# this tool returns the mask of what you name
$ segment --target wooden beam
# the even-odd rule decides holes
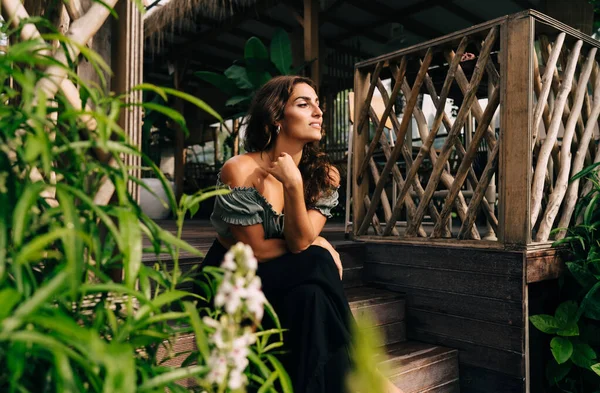
[[[319,0],[304,0],[304,58],[307,62],[312,61],[310,68],[310,77],[314,82],[318,90],[320,83],[320,71],[319,48],[319,18],[320,4]]]
[[[176,126],[175,141],[174,161],[175,195],[178,202],[183,194],[185,157],[185,136],[181,127]],[[175,63],[174,86],[176,90],[183,91],[183,85],[184,77],[186,73],[188,64],[187,60],[177,59]],[[182,99],[176,97],[175,104],[175,109],[184,116],[184,104]]]
[[[501,69],[501,120],[499,182],[500,186],[499,225],[499,239],[501,243],[525,246],[531,241],[530,207],[532,154],[531,143],[533,104],[532,80],[533,76],[533,19],[527,15],[518,17],[509,17],[508,22],[502,25],[501,58]],[[507,78],[510,74],[515,77]]]
[[[451,2],[443,3],[442,2],[441,6],[450,12],[451,12],[461,18],[466,20],[474,25],[482,23],[486,20],[485,19],[462,7],[456,4]]]
[[[356,26],[354,32],[346,33],[333,38],[337,41],[341,41],[356,35],[356,31],[361,31],[373,29],[380,26],[384,23],[390,23],[394,22],[402,24],[406,29],[424,38],[435,38],[443,35],[444,33],[434,28],[423,26],[423,24],[414,20],[410,16],[429,8],[445,3],[448,0],[428,0],[399,9],[392,8],[385,4],[371,0],[368,3],[361,0],[346,0],[347,3],[361,10],[380,17],[381,19],[374,22],[359,26]]]
[[[388,37],[382,35],[370,30],[357,31],[355,26],[353,26],[339,19],[334,17],[329,17],[327,22],[346,30],[350,33],[350,32],[354,32],[358,37],[358,35],[363,36],[373,41],[384,44],[388,41]]]
[[[116,4],[115,10],[119,16],[113,31],[113,56],[114,83],[114,91],[118,94],[129,94],[126,99],[126,103],[142,102],[142,91],[130,92],[133,87],[142,83],[143,69],[143,52],[144,48],[143,37],[143,17],[135,3],[121,1]],[[131,144],[141,150],[142,142],[142,112],[140,106],[124,107],[119,118],[119,124],[125,131]],[[130,168],[130,175],[139,178],[141,174],[141,160],[140,156],[126,155],[125,162]],[[128,184],[128,189],[133,199],[139,202],[140,193],[138,184],[130,180]]]

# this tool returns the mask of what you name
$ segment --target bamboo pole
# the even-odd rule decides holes
[[[396,83],[393,88],[390,98],[383,112],[381,121],[377,125],[373,139],[369,145],[368,149],[365,154],[365,156],[358,170],[359,178],[356,180],[361,184],[363,174],[365,174],[368,165],[368,161],[373,154],[382,133],[385,124],[390,114],[400,89],[400,84]],[[397,71],[395,81],[402,81],[404,78],[407,64],[406,57],[402,57],[400,67]],[[380,80],[372,78],[369,92],[372,98],[373,93],[370,88],[374,90]],[[363,108],[368,113],[371,107],[371,99],[367,99]],[[376,68],[375,73],[379,74]]]
[[[381,146],[387,161],[391,156],[392,148],[387,140],[385,134],[382,134],[380,139]],[[392,169],[392,175],[397,184],[401,186],[405,184],[405,181],[398,167],[394,165]],[[414,216],[416,209],[415,203],[411,199],[406,202],[408,218]],[[402,153],[409,167],[412,163],[412,158],[406,146],[402,146]],[[380,123],[374,110],[371,107],[370,114],[371,118],[376,127]],[[415,188],[417,194],[420,198],[424,192],[419,183]],[[419,229],[419,234],[423,236],[427,236],[424,230],[421,226]],[[433,211],[431,216],[438,216],[437,211],[432,204]],[[380,180],[379,173],[374,179],[377,184]],[[392,121],[397,120],[394,115],[392,118],[391,116]],[[382,197],[384,191],[382,189]],[[384,236],[389,236],[389,232],[388,234]],[[398,127],[395,124],[394,127]]]
[[[483,122],[479,124],[473,136],[472,142],[469,146],[466,153],[463,158],[460,166],[457,172],[449,194],[440,213],[440,221],[434,226],[433,235],[439,237],[441,231],[441,227],[450,214],[452,205],[459,194],[462,186],[467,177],[469,169],[472,167],[472,162],[477,151],[477,148],[483,137],[485,131],[492,119],[500,100],[499,87],[496,87],[489,100],[483,118]],[[487,205],[487,201],[482,202]],[[481,196],[482,200],[484,195]]]
[[[361,133],[366,121],[368,117],[370,105],[376,86],[376,82],[379,78],[380,73],[383,67],[383,62],[379,62],[376,66],[374,71],[371,77],[370,85],[366,95],[365,100],[360,113],[358,117],[357,126],[357,131],[359,135]]]
[[[494,231],[497,231],[498,227],[498,220],[495,215],[493,208],[493,204],[488,201],[487,196],[484,196],[484,206],[483,211],[489,223]],[[432,100],[436,106],[439,104],[437,93],[431,77],[427,75],[425,80],[426,86]],[[476,187],[479,181],[474,171],[472,166],[469,166],[467,174],[467,179],[472,188]],[[466,154],[466,151],[458,139],[455,145],[456,151],[463,161]],[[485,136],[488,140],[493,141],[492,146],[496,145],[496,139],[494,135],[490,135],[491,126],[488,123],[487,127],[484,131]],[[452,124],[446,113],[444,111],[443,118],[444,125],[449,131],[452,127]],[[490,67],[485,67],[489,74]],[[474,104],[479,101],[475,100]],[[492,69],[495,69],[492,64]],[[472,107],[471,112],[472,114],[473,109]],[[489,65],[492,62],[488,62]],[[466,195],[463,190],[463,194]],[[434,193],[434,198],[436,194]]]
[[[471,228],[474,224],[475,219],[488,186],[496,171],[498,160],[498,155],[500,144],[497,144],[492,151],[489,157],[485,168],[471,200],[467,211],[466,218],[459,231],[458,239],[465,239],[466,235],[470,233]]]
[[[412,153],[406,142],[402,147],[402,155],[406,161],[407,171],[415,165],[412,158]],[[387,160],[391,155],[391,145],[387,140],[386,136],[382,132],[380,139],[382,149]],[[395,164],[392,169],[392,173],[395,181],[401,189],[406,183],[398,167]],[[390,101],[386,90],[381,81],[378,81],[378,87],[384,104],[387,105]],[[413,216],[416,210],[416,206],[411,198],[407,206],[407,211],[409,219]],[[421,198],[424,192],[420,182],[416,181],[413,187],[416,195]],[[390,116],[393,130],[397,133],[401,126],[396,116]],[[430,215],[435,219],[440,216],[434,204],[430,202],[429,207]],[[377,129],[380,123],[374,110],[371,107],[371,116]],[[386,228],[384,232],[384,236],[389,236],[391,232]],[[426,236],[425,231],[420,228],[419,235]],[[410,140],[408,132],[407,133],[406,141]],[[390,133],[390,138],[393,138],[393,133]],[[385,218],[389,221],[389,216]],[[397,71],[395,74],[398,75]]]
[[[428,129],[425,117],[421,109],[416,106],[414,112],[418,130],[422,140],[427,139],[427,133]],[[451,189],[455,180],[450,173],[450,168],[443,164],[440,176],[440,180],[447,189]],[[456,201],[457,212],[462,222],[466,217],[467,205],[464,196],[461,193]],[[434,168],[439,165],[440,159],[434,149],[431,149],[429,155]],[[447,226],[440,215],[435,220],[437,224],[441,225],[439,233],[441,233],[441,230]],[[432,199],[433,194],[428,197],[427,190],[421,199],[421,203],[425,203],[426,198]],[[408,90],[408,85],[405,81],[403,88],[405,94],[411,94]],[[479,236],[475,227],[473,230],[472,236],[478,240]],[[414,220],[406,227],[408,228],[415,223]],[[444,164],[448,164],[447,159]]]
[[[461,66],[459,65],[456,72],[455,79],[462,93],[466,96],[466,95],[470,89],[470,84]],[[477,122],[480,123],[484,111],[478,101],[474,100],[472,104],[471,111]],[[484,136],[490,150],[494,147],[497,142],[495,131],[488,127],[486,131]],[[457,55],[452,51],[448,51],[446,54],[446,58],[448,62],[452,61]]]
[[[380,221],[376,214],[375,213],[372,217],[372,223],[374,228],[377,235],[380,236],[384,233],[381,227]],[[363,201],[366,209],[370,209],[371,203],[370,199],[368,195],[365,195]]]
[[[540,124],[545,105],[547,101],[556,68],[556,66],[566,34],[562,31],[557,37],[553,48],[549,58],[546,64],[546,68],[542,80],[542,89],[540,94],[538,97],[538,101],[534,113],[534,117],[532,133],[532,147],[535,145]]]
[[[460,59],[466,48],[468,41],[467,37],[464,37],[459,44],[457,51],[458,55],[452,60],[441,91],[440,96],[436,105],[436,114],[427,138],[423,139],[423,143],[418,153],[414,163],[411,167],[406,176],[406,184],[402,189],[393,209],[391,218],[388,220],[388,224],[394,225],[398,217],[404,199],[408,192],[408,189],[412,184],[423,161],[426,156],[431,154],[431,148],[436,137],[445,115],[445,106],[447,98],[454,80],[454,76],[459,65]],[[387,225],[384,233],[388,231]]]
[[[384,212],[384,215],[386,222],[391,214],[391,208],[387,194],[385,190],[382,190],[382,196],[381,201]],[[379,181],[379,174],[376,163],[372,157],[369,161],[371,172],[374,182]],[[395,227],[394,229],[393,227],[392,234],[399,237],[399,234]],[[365,198],[369,200],[369,204],[370,206],[370,198],[365,194]],[[365,205],[367,209],[370,207]],[[383,235],[383,231],[382,233],[379,235]]]
[[[401,124],[401,128],[396,136],[397,143],[392,150],[391,156],[388,160],[382,171],[380,180],[376,185],[371,207],[366,213],[358,230],[358,234],[364,234],[368,228],[371,216],[375,213],[375,208],[379,202],[382,190],[385,185],[388,176],[393,166],[395,166],[405,140],[406,132],[408,128],[408,123],[412,115],[412,112],[415,106],[417,97],[426,72],[432,60],[433,52],[430,47],[426,53],[422,64],[417,75],[413,88],[413,93],[410,100],[407,104],[405,113]],[[396,83],[401,83],[401,81],[396,81]]]
[[[485,63],[488,61],[491,50],[497,35],[497,26],[490,30],[485,40],[482,51],[477,61],[473,75],[469,84],[470,89],[465,95],[463,102],[451,130],[449,130],[448,135],[441,152],[434,167],[425,191],[424,199],[420,201],[417,211],[415,220],[407,229],[406,234],[410,236],[415,234],[415,222],[420,222],[423,217],[426,204],[428,202],[442,177],[443,167],[451,153],[452,148],[455,143],[455,139],[462,128],[475,98],[475,94],[483,76],[485,69]]]
[[[571,148],[576,126],[577,120],[581,111],[586,93],[588,83],[595,59],[597,48],[592,48],[589,52],[588,57],[581,73],[575,96],[572,110],[566,125],[563,137],[561,151],[561,165],[554,189],[551,195],[544,215],[536,236],[536,241],[544,241],[548,240],[549,234],[567,189],[569,175],[571,164]]]
[[[66,51],[63,46],[58,50],[54,56],[54,60],[67,66],[69,59],[76,59],[80,52],[80,48],[87,43],[90,39],[100,28],[108,17],[117,0],[106,0],[102,3],[94,3],[87,13],[72,23],[66,36],[74,44],[66,43]],[[36,83],[37,98],[42,94],[45,99],[50,99],[54,97],[60,86],[67,75],[67,71],[64,66],[51,66],[46,70],[47,76]],[[3,0],[3,2],[12,2],[17,0]]]
[[[575,174],[582,170],[586,154],[589,154],[588,147],[593,135],[600,112],[600,78],[597,78],[594,90],[594,95],[592,112],[589,118],[585,129],[573,161],[573,165],[571,173]],[[558,227],[565,228],[569,226],[571,219],[577,200],[580,179],[576,179],[569,184],[565,198],[566,202],[559,222]],[[563,239],[566,233],[566,230],[562,230],[557,234],[557,239]]]
[[[553,147],[557,139],[560,124],[562,116],[572,85],[573,78],[576,71],[577,61],[583,42],[579,39],[573,47],[569,56],[567,68],[564,72],[564,78],[558,94],[551,122],[545,139],[540,150],[538,157],[533,180],[531,200],[531,225],[534,226],[537,220],[540,211],[544,188],[544,181],[547,170],[548,161],[552,152]],[[578,111],[572,110],[571,116],[579,116]],[[543,103],[538,102],[539,106],[543,108]],[[535,142],[535,127],[533,133]],[[541,114],[542,109],[538,110]]]

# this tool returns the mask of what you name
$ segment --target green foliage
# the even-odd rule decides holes
[[[246,113],[253,97],[257,90],[273,77],[279,75],[294,75],[302,69],[304,65],[298,69],[292,69],[292,52],[290,40],[286,32],[282,29],[277,29],[271,41],[269,50],[258,37],[251,37],[245,44],[243,59],[235,61],[233,65],[226,69],[223,74],[206,71],[195,71],[196,76],[218,88],[230,97],[225,104],[234,109],[237,117],[241,113]]]
[[[185,127],[185,122],[179,114],[156,103],[131,103],[128,96],[105,95],[101,88],[90,86],[66,65],[69,77],[80,89],[82,103],[91,106],[91,110],[78,110],[60,93],[48,101],[35,85],[47,76],[43,70],[49,65],[60,65],[39,50],[47,45],[24,40],[10,46],[0,57],[0,317],[0,392],[130,392],[187,391],[175,382],[182,378],[196,378],[199,384],[212,391],[202,380],[209,370],[206,363],[208,355],[207,327],[202,320],[196,303],[202,296],[179,289],[181,284],[192,283],[192,273],[182,273],[178,264],[181,249],[198,254],[197,249],[180,239],[185,212],[195,213],[202,201],[221,192],[215,190],[184,197],[177,204],[171,189],[155,164],[128,142],[126,132],[117,124],[121,111],[132,105],[158,111]],[[168,196],[167,201],[177,219],[179,232],[175,235],[163,229],[145,215],[128,190],[128,184],[144,184],[130,174],[130,168],[123,159],[125,155],[137,155],[162,182]],[[288,381],[280,366],[270,361],[280,330],[273,330],[254,347],[257,362],[268,362],[253,381]],[[135,90],[152,91],[167,101],[169,96],[178,96],[221,118],[201,100],[167,88],[142,85]],[[184,354],[173,353],[172,345],[179,336],[195,332],[197,350]],[[107,179],[115,186],[114,203],[104,206],[95,204],[94,197]],[[145,265],[141,259],[144,251],[160,257],[153,267]],[[180,368],[168,367],[165,362],[179,355],[188,357]],[[95,150],[107,153],[115,160],[113,165],[95,158]],[[91,116],[98,125],[94,130],[88,130],[81,115]],[[97,65],[98,56],[87,50],[84,56]],[[10,36],[18,36],[20,28],[6,32]],[[173,269],[167,269],[165,259],[173,261]],[[219,268],[210,271],[218,280]],[[68,38],[53,34],[64,43]]]
[[[554,246],[565,246],[568,252],[567,272],[561,279],[561,296],[563,300],[557,308],[554,315],[535,315],[530,317],[531,323],[542,332],[553,336],[550,346],[553,357],[547,366],[546,375],[552,389],[579,393],[596,391],[600,383],[600,334],[600,237],[598,230],[600,223],[600,184],[598,174],[598,164],[593,164],[576,174],[571,181],[575,179],[589,180],[592,186],[591,191],[578,201],[575,216],[578,223],[567,231],[566,237],[555,242]]]

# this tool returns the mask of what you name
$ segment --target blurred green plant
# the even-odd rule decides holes
[[[369,329],[359,328],[362,326],[375,326],[374,322],[374,316],[366,312],[361,312],[361,317],[356,319],[356,324],[353,324],[352,336],[353,340],[351,348],[351,356],[354,363],[354,367],[347,380],[347,385],[348,391],[353,392],[383,393],[387,391],[386,382],[383,376],[389,375],[389,370],[387,370],[384,362],[385,356],[378,348],[383,348],[382,343],[381,331],[374,329]]]
[[[530,320],[537,329],[552,336],[550,347],[552,355],[546,369],[547,380],[554,391],[579,393],[588,392],[597,392],[600,385],[600,360],[597,355],[600,351],[600,210],[600,178],[597,173],[600,162],[589,166],[574,176],[571,180],[587,178],[590,192],[579,199],[575,212],[576,225],[567,229],[567,236],[552,245],[566,248],[566,271],[559,281],[561,302],[553,315],[544,314],[531,316]],[[562,231],[566,228],[557,228],[555,232]]]
[[[75,59],[65,66],[45,54],[49,44],[38,41],[21,41],[17,39],[24,23],[44,24],[49,30],[53,26],[40,18],[33,18],[12,29],[5,25],[0,28],[14,41],[0,57],[0,306],[0,392],[127,392],[189,391],[176,383],[183,378],[194,378],[199,385],[222,393],[226,388],[206,384],[208,334],[212,330],[200,318],[201,313],[210,311],[197,309],[196,300],[206,301],[205,296],[181,290],[180,285],[195,280],[190,273],[182,274],[178,264],[181,249],[200,256],[198,250],[181,239],[181,229],[186,212],[196,213],[201,202],[223,191],[214,190],[183,197],[178,204],[164,176],[152,161],[128,142],[126,132],[117,124],[121,109],[132,105],[159,111],[186,130],[185,121],[179,113],[155,103],[127,103],[128,95],[106,95],[101,86],[91,86],[74,72]],[[128,184],[146,185],[133,175],[123,157],[128,155],[139,156],[161,181],[168,197],[166,202],[177,218],[178,234],[166,231],[146,216],[128,190]],[[271,381],[262,391],[275,392],[272,383],[277,380],[287,382],[286,373],[266,361],[277,346],[266,347],[262,336],[277,338],[275,331],[263,332],[259,328],[247,376],[256,386]],[[77,109],[60,93],[47,101],[35,85],[48,75],[43,71],[50,65],[64,67],[69,79],[79,86],[81,101],[93,109]],[[221,118],[201,100],[169,88],[141,85],[136,90],[152,91],[162,97],[178,96]],[[195,333],[197,350],[182,354],[173,353],[173,345],[180,335]],[[114,203],[99,206],[93,199],[107,179],[115,186]],[[97,55],[84,48],[81,53],[99,69],[110,71]],[[156,255],[158,261],[151,267],[141,262],[144,252]],[[55,32],[41,38],[69,44],[69,39]],[[166,366],[165,362],[178,356],[186,357],[181,367]],[[94,157],[98,150],[112,158],[112,163]],[[97,125],[88,130],[89,118]],[[219,277],[219,269],[213,269],[210,274]],[[174,267],[168,270],[166,260],[172,261]]]
[[[226,106],[231,107],[237,110],[236,114],[231,117],[237,117],[245,115],[255,94],[264,84],[277,75],[294,75],[301,71],[307,64],[304,64],[295,69],[291,68],[293,61],[291,43],[287,33],[279,27],[274,33],[268,49],[258,37],[250,37],[245,44],[243,59],[237,60],[221,74],[207,71],[196,71],[194,75],[218,88],[230,97],[226,102]]]

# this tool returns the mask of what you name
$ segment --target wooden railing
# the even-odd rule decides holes
[[[530,10],[491,21],[450,35],[357,64],[355,71],[355,119],[352,168],[353,194],[353,231],[355,237],[417,240],[426,238],[428,242],[445,242],[444,238],[483,242],[491,246],[549,244],[549,240],[564,235],[551,229],[571,224],[574,205],[586,185],[567,181],[585,165],[600,160],[600,154],[594,140],[600,112],[600,80],[596,58],[599,42],[538,12]],[[386,106],[383,113],[376,112],[371,104],[374,94],[380,94]],[[434,105],[428,119],[424,106],[419,104],[419,97],[425,97]],[[451,115],[446,108],[449,98],[459,104],[456,113]],[[395,106],[401,101],[405,103],[401,116],[395,116]],[[385,123],[392,122],[392,130],[386,130]],[[391,79],[389,91],[383,84]]]

